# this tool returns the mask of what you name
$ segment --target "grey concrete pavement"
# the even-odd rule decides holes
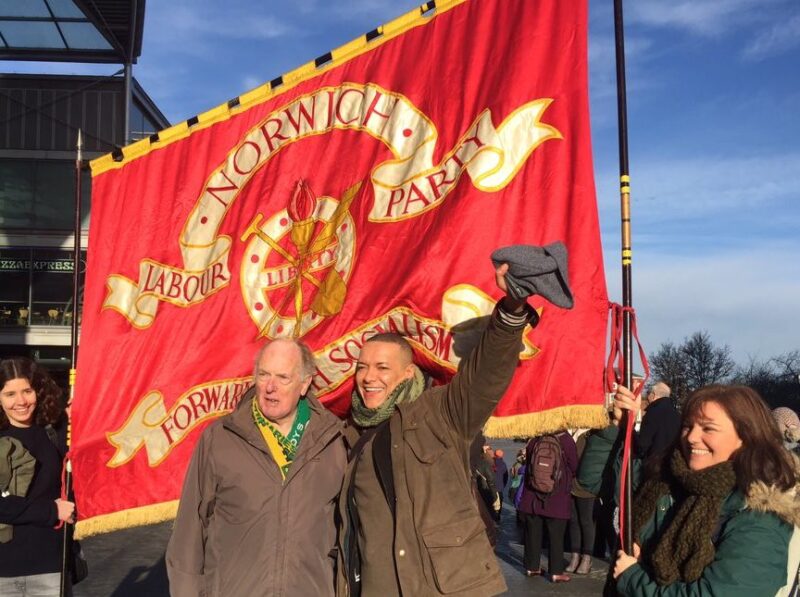
[[[568,575],[572,578],[569,582],[554,584],[544,577],[528,577],[524,575],[522,539],[515,523],[515,510],[508,504],[504,502],[496,553],[508,587],[506,595],[520,597],[525,595],[574,597],[595,596],[601,595],[607,569],[607,563],[597,558],[593,559],[592,571],[587,575]],[[548,567],[546,550],[542,552],[542,568],[546,571]]]

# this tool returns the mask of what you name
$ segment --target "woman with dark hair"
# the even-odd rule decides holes
[[[712,385],[696,391],[683,407],[681,435],[668,455],[645,463],[643,480],[636,492],[633,505],[634,554],[618,553],[613,573],[618,593],[624,596],[677,596],[722,595],[729,597],[773,596],[787,584],[789,544],[793,529],[800,521],[800,505],[795,498],[798,480],[796,462],[785,449],[769,409],[755,391],[745,386]],[[624,410],[636,413],[642,401],[622,386],[615,395],[613,421],[617,425]],[[596,464],[602,453],[609,454],[616,429],[605,429],[586,447]],[[598,466],[582,467],[580,481],[600,484],[587,473]]]
[[[62,554],[62,534],[54,528],[58,521],[74,522],[75,503],[60,499],[62,463],[65,449],[64,432],[65,424],[64,409],[60,400],[61,391],[45,370],[26,357],[0,360],[0,485],[0,596],[59,595]]]

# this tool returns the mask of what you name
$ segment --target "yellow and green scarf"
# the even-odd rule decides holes
[[[260,410],[256,396],[252,401],[252,410],[255,423],[262,435],[269,450],[279,467],[283,479],[285,480],[291,464],[295,457],[302,437],[310,419],[310,409],[307,401],[304,397],[299,401],[296,415],[290,433],[286,437],[267,420]]]

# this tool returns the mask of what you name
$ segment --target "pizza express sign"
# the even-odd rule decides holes
[[[0,257],[0,271],[7,272],[26,272],[30,270],[32,263],[33,271],[44,272],[48,272],[69,273],[73,272],[73,263],[72,259],[41,259],[32,261],[28,259],[20,259]]]

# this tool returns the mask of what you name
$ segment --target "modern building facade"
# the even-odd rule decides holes
[[[144,0],[111,0],[84,2],[77,0],[31,0],[22,3],[0,3],[0,59],[117,62],[123,66],[118,76],[77,76],[38,74],[0,74],[0,357],[22,355],[34,357],[54,370],[67,370],[70,365],[70,330],[75,311],[72,303],[77,133],[81,129],[83,141],[81,248],[85,257],[89,239],[91,183],[87,161],[170,126],[168,121],[131,74],[131,66],[140,53],[144,11]]]

